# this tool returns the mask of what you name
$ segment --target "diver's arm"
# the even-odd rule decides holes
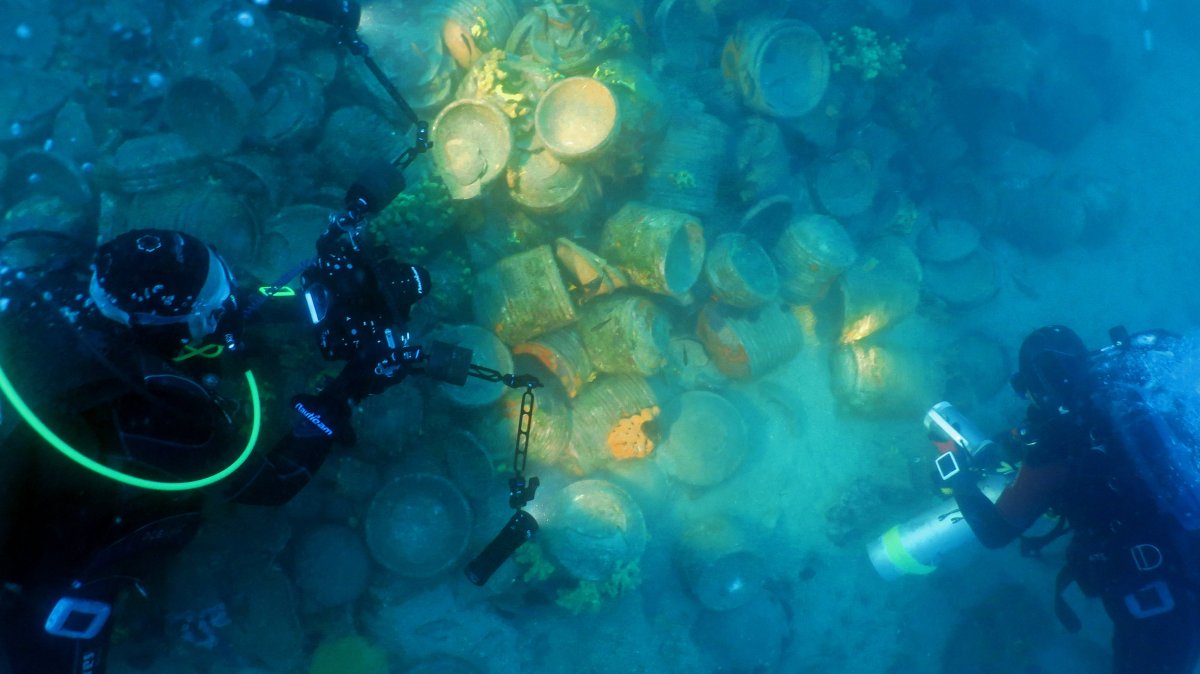
[[[979,541],[987,548],[994,549],[1003,547],[1018,537],[1021,531],[1006,520],[992,501],[987,497],[973,480],[963,479],[954,481],[953,494],[963,517]]]
[[[318,394],[296,396],[291,402],[293,417],[292,429],[267,452],[259,456],[240,471],[229,494],[230,499],[239,503],[254,505],[281,505],[293,498],[310,480],[326,459],[335,442],[353,445],[353,431],[351,425],[351,404],[365,397],[358,389],[361,380],[358,363],[349,363],[340,374]]]
[[[340,374],[316,395],[299,395],[292,399],[293,424],[291,430],[252,465],[242,469],[243,478],[236,481],[229,497],[236,502],[254,505],[281,505],[294,497],[310,480],[323,463],[336,441],[346,445],[354,444],[354,434],[351,423],[351,406],[404,380],[410,372],[410,366],[420,361],[422,352],[419,346],[391,349],[383,342],[366,345],[343,368]]]
[[[313,436],[300,437],[293,432],[283,438],[268,452],[246,469],[249,473],[245,479],[237,483],[230,495],[231,500],[241,504],[277,506],[287,503],[309,482],[332,448],[333,441]]]
[[[981,491],[973,475],[966,470],[951,480],[954,496],[965,519],[978,539],[988,548],[1000,548],[1014,540],[1048,510],[1065,485],[1069,469],[1063,460],[1045,463],[1023,464],[1016,477],[1005,489],[994,503]]]

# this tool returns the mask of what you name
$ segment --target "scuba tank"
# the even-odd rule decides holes
[[[887,581],[907,575],[925,575],[933,572],[949,558],[959,553],[970,544],[982,549],[953,499],[945,500],[904,522],[894,525],[868,545],[868,555],[876,571]],[[1013,473],[989,473],[979,486],[990,500],[995,501],[1013,478]]]

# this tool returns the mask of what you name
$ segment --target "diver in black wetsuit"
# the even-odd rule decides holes
[[[1130,335],[1117,330],[1114,345],[1097,363],[1076,333],[1062,326],[1047,326],[1031,333],[1021,345],[1018,372],[1013,378],[1013,388],[1032,403],[1016,440],[1025,447],[1020,472],[994,503],[983,494],[968,470],[949,479],[961,512],[980,541],[989,548],[1001,548],[1014,540],[1051,508],[1070,526],[1038,539],[1022,539],[1022,552],[1032,554],[1061,533],[1075,532],[1067,551],[1067,564],[1059,575],[1056,614],[1071,632],[1081,628],[1078,619],[1062,599],[1061,592],[1074,581],[1088,597],[1100,597],[1113,625],[1114,674],[1191,674],[1200,658],[1200,533],[1195,528],[1193,508],[1184,508],[1185,515],[1163,509],[1162,492],[1178,490],[1179,484],[1149,484],[1167,473],[1154,465],[1170,458],[1154,449],[1188,444],[1149,410],[1142,399],[1120,400],[1112,407],[1113,394],[1103,390],[1112,381],[1131,379],[1120,358],[1129,358],[1131,371],[1154,359],[1182,358],[1179,338],[1162,331]],[[1137,381],[1138,388],[1151,385],[1149,381]]]
[[[293,497],[319,468],[336,440],[349,440],[351,403],[384,390],[427,362],[426,354],[401,331],[410,307],[430,290],[429,276],[420,266],[399,265],[381,282],[344,233],[333,225],[318,245],[318,261],[303,277],[310,308],[324,311],[316,317],[324,356],[347,361],[340,374],[317,394],[295,397],[293,427],[270,449],[249,453],[259,414],[225,361],[240,358],[240,310],[232,273],[215,249],[188,235],[164,230],[137,230],[120,236],[98,248],[89,278],[75,265],[61,263],[37,270],[0,269],[0,363],[6,384],[0,417],[0,657],[7,651],[13,673],[102,672],[114,598],[123,587],[136,586],[142,569],[185,544],[198,528],[202,492],[170,487],[189,480],[199,486],[243,461],[228,477],[205,490],[242,504],[279,505]],[[72,459],[54,441],[84,456]],[[21,422],[20,404],[29,405],[29,415]],[[79,464],[90,459],[99,465],[91,470]],[[371,293],[383,285],[388,297]]]

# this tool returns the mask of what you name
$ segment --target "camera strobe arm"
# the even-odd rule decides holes
[[[369,48],[359,37],[356,32],[352,32],[340,40],[349,50],[352,54],[356,54],[362,59],[364,64],[398,107],[403,115],[409,120],[411,124],[417,126],[419,130],[425,123],[420,120],[417,114],[407,102],[397,88],[386,75],[370,54]]]
[[[413,157],[428,149],[427,126],[407,102],[399,91],[371,56],[369,47],[360,37],[357,32],[361,18],[361,7],[356,0],[253,0],[255,4],[328,24],[335,29],[338,43],[347,48],[350,53],[360,57],[373,76],[396,104],[402,114],[418,131],[418,139],[413,149]],[[406,155],[401,155],[396,164],[402,168],[411,162],[411,158],[401,165]]]
[[[357,1],[353,0],[253,0],[254,4],[263,7],[276,10],[314,20],[330,25],[341,30],[352,32],[356,31],[361,18],[361,7]]]

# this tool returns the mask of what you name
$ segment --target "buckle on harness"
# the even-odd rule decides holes
[[[56,603],[46,620],[44,629],[49,635],[80,640],[89,640],[97,636],[106,624],[112,610],[111,605],[102,601],[72,597],[62,597]]]
[[[935,459],[935,465],[940,476],[943,481],[947,481],[962,471],[953,450],[944,452]]]
[[[1124,602],[1131,615],[1136,619],[1144,619],[1170,612],[1175,606],[1173,596],[1165,582],[1160,580],[1148,584],[1135,591],[1125,595]]]
[[[1162,566],[1164,560],[1161,550],[1154,545],[1149,543],[1134,545],[1130,550],[1135,566],[1139,571],[1146,572],[1154,570]]]

